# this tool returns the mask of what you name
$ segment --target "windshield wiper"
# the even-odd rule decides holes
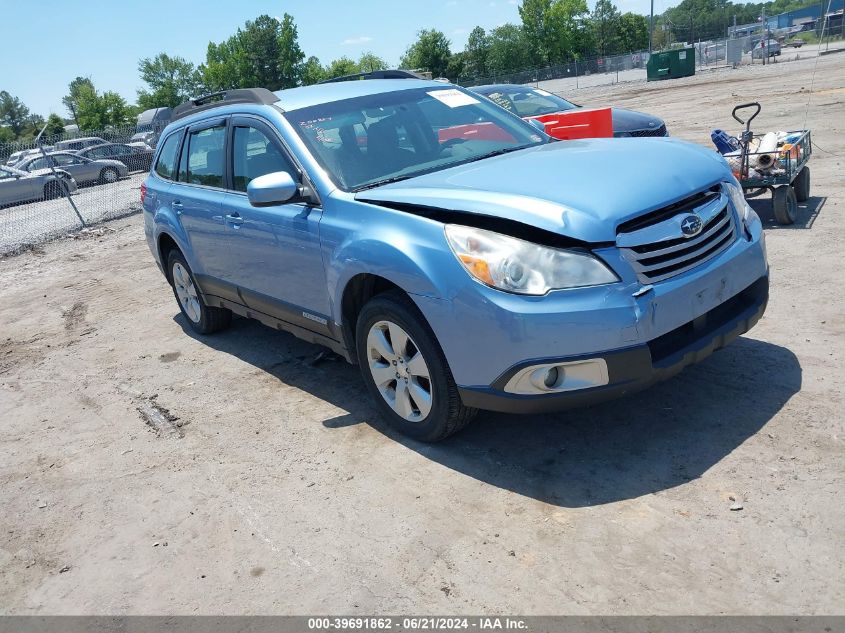
[[[507,147],[475,157],[473,157],[461,162],[461,164],[469,163],[478,161],[497,156],[503,155],[508,153],[518,151],[533,146],[529,145],[527,146],[511,147]]]
[[[413,175],[402,175],[398,176],[395,176],[367,183],[352,189],[352,191],[356,193],[362,191],[374,188],[380,186],[405,180],[411,178]]]

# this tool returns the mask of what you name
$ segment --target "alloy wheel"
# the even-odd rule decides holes
[[[380,394],[397,415],[410,422],[419,422],[426,418],[432,407],[432,389],[428,366],[420,350],[408,333],[400,326],[390,321],[382,320],[372,325],[367,337],[367,357],[369,371]]]

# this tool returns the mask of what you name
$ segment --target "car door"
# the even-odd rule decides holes
[[[39,179],[32,177],[25,176],[21,174],[0,169],[0,207],[36,198],[35,184]]]
[[[221,201],[225,191],[225,166],[226,118],[217,118],[189,127],[182,145],[177,180],[171,190],[172,200],[171,205],[176,211],[191,247],[192,257],[189,262],[203,291],[236,300],[238,295],[222,294],[216,290],[229,271],[229,249],[226,241],[229,235],[225,230],[221,209]]]
[[[79,184],[99,179],[99,166],[89,159],[70,153],[56,153],[51,155],[54,166],[68,172]]]
[[[271,126],[254,117],[232,117],[230,125],[228,158],[231,187],[222,204],[227,236],[229,279],[237,285],[246,304],[254,309],[317,332],[329,334],[329,301],[319,242],[319,227],[322,209],[302,199],[294,199],[287,203],[258,208],[251,205],[246,192],[250,181],[264,174],[282,171],[288,172],[297,181],[301,182],[302,174],[279,136]]]

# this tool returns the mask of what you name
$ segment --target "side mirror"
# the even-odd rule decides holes
[[[258,207],[285,203],[298,193],[298,186],[288,172],[281,171],[267,174],[258,177],[249,182],[247,189],[247,195],[251,205]]]
[[[546,135],[546,129],[544,124],[540,121],[536,119],[532,118],[528,119],[528,123],[532,125],[536,129]]]

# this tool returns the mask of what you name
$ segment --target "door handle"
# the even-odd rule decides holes
[[[175,211],[177,215],[181,215],[183,212],[183,204],[179,201],[177,200],[172,203],[172,206]]]
[[[233,212],[225,216],[226,223],[230,225],[236,229],[242,225],[244,221],[238,212]]]

